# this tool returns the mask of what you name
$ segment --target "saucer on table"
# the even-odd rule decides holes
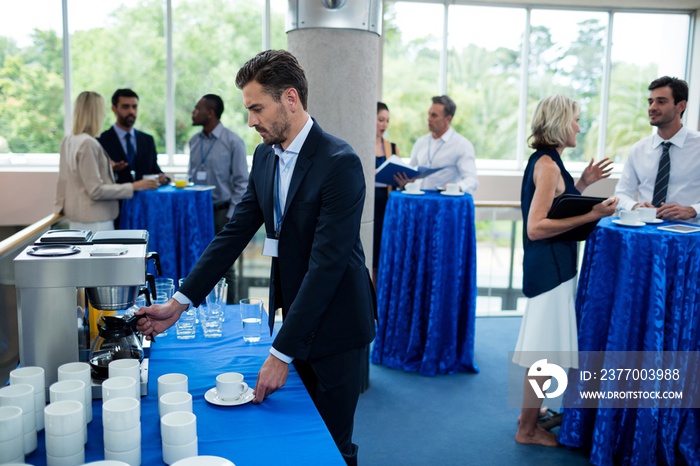
[[[622,226],[633,227],[639,227],[647,225],[642,221],[638,221],[634,223],[630,223],[622,222],[624,221],[618,219],[614,219],[613,221],[612,219],[612,223]]]
[[[445,191],[441,191],[440,194],[446,196],[462,196],[466,193],[463,192],[449,193]]]
[[[248,403],[254,399],[253,389],[249,387],[241,396],[236,399],[230,400],[224,400],[219,398],[216,387],[213,387],[206,392],[204,396],[206,401],[213,404],[220,406],[235,406],[242,405]]]
[[[654,224],[663,223],[663,219],[655,218],[657,219],[655,219],[651,221],[643,221],[644,223],[649,224]]]
[[[425,191],[419,190],[421,191],[410,191],[404,190],[403,193],[409,195],[421,195],[425,194]]]

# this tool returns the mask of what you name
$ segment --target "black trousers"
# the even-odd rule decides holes
[[[355,411],[359,397],[361,384],[361,376],[360,372],[362,352],[362,347],[322,358],[312,359],[306,361],[294,360],[294,365],[325,424],[347,464],[352,466],[357,465],[357,456],[358,446],[352,443],[352,437]]]

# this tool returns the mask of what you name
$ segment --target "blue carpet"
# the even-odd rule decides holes
[[[514,349],[521,319],[517,317],[478,318],[476,325],[476,362],[482,372],[478,374],[459,374],[431,377],[390,369],[380,365],[370,365],[370,387],[360,398],[355,418],[354,443],[359,445],[359,462],[361,466],[461,465],[588,465],[587,452],[516,444],[514,440],[524,372],[510,375],[516,390],[508,399],[508,352]]]

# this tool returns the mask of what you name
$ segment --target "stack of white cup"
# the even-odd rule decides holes
[[[24,442],[22,433],[23,431],[23,418],[22,409],[16,406],[0,406],[0,464],[11,463],[13,462],[20,463],[24,462]]]
[[[26,366],[13,370],[10,374],[10,384],[28,384],[34,386],[34,397],[35,405],[34,407],[36,432],[38,432],[44,429],[44,409],[46,405],[46,389],[45,373],[43,368],[36,366]]]
[[[52,402],[44,409],[46,450],[47,458],[47,466],[69,466],[80,465],[85,462],[84,437],[85,419],[83,403],[75,400],[65,400]]]
[[[158,405],[159,415],[161,418],[167,413],[181,411],[192,412],[192,397],[188,390],[188,378],[186,375],[177,373],[170,373],[158,377],[158,397],[159,401]]]
[[[139,359],[117,359],[119,360],[114,360],[109,363],[108,370],[109,378],[120,377],[127,377],[133,379],[135,383],[135,395],[136,399],[140,399],[141,395],[141,369]]]
[[[28,384],[14,384],[0,389],[0,406],[13,406],[22,409],[23,439],[23,449],[25,455],[34,451],[37,447],[37,437],[34,408],[35,404],[34,388]]]
[[[86,445],[87,441],[87,425],[88,421],[87,416],[87,411],[85,408],[85,385],[83,381],[79,380],[66,380],[56,382],[50,386],[49,391],[50,399],[50,403],[55,403],[61,401],[65,401],[70,400],[79,402],[83,407],[83,440]]]
[[[196,417],[192,412],[178,411],[165,414],[161,419],[161,432],[163,456],[163,460],[166,464],[170,465],[182,459],[198,455],[198,442],[196,422]]]
[[[124,376],[119,376],[115,377],[111,377],[103,381],[102,386],[102,396],[103,402],[105,402],[112,399],[124,397],[132,398],[139,401],[140,397],[136,395],[137,390],[137,386],[136,382],[133,378]],[[140,394],[140,387],[139,389],[138,388]]]
[[[73,380],[81,380],[85,385],[85,393],[84,406],[86,413],[87,424],[91,422],[93,417],[92,404],[92,382],[91,369],[89,363],[79,362],[74,362],[61,365],[58,369],[58,381]]]
[[[132,466],[139,466],[141,462],[141,434],[140,411],[140,401],[131,396],[109,399],[103,403],[103,428],[104,450],[105,460],[111,460],[122,461]]]

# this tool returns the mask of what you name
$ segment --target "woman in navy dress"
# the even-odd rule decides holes
[[[613,214],[619,201],[614,196],[596,205],[587,214],[561,219],[548,219],[547,215],[556,198],[563,194],[579,195],[591,184],[610,175],[612,161],[606,158],[595,164],[592,159],[576,183],[564,166],[561,156],[564,149],[576,146],[576,135],[580,132],[578,103],[565,96],[549,96],[540,101],[533,116],[530,146],[536,150],[531,156],[524,173],[521,194],[521,205],[523,220],[523,292],[528,298],[513,359],[515,363],[527,368],[545,357],[548,364],[555,364],[563,368],[577,367],[577,332],[574,306],[577,246],[576,241],[561,241],[554,237],[574,228]],[[536,380],[541,390],[543,385],[550,377],[529,377],[526,371],[522,408],[515,440],[520,443],[558,446],[556,436],[536,425],[542,402],[531,385],[530,379]]]

